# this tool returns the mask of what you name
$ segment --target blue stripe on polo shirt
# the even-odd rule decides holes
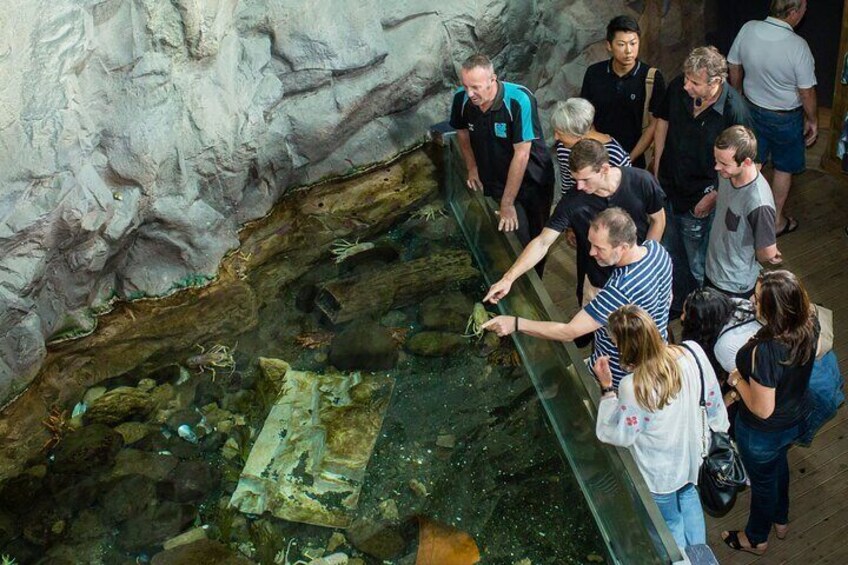
[[[533,127],[533,109],[529,91],[523,86],[511,83],[504,82],[503,102],[514,123],[516,118],[512,113],[512,102],[516,102],[520,108],[521,138],[524,141],[531,141],[537,138],[534,132]]]
[[[606,326],[607,319],[612,312],[625,304],[635,304],[647,311],[657,324],[663,338],[667,339],[668,312],[671,298],[672,267],[669,255],[659,243],[648,239],[643,245],[649,252],[639,261],[630,265],[615,268],[612,275],[601,291],[585,308],[586,312],[603,326],[594,333],[595,343],[591,361],[592,365],[599,356],[608,355],[613,378],[613,386],[617,388],[620,381],[627,373],[620,365],[618,350],[612,342]]]
[[[454,98],[458,93],[464,93],[463,100],[461,107],[461,113],[464,113],[466,105],[469,100],[469,98],[464,87],[460,85],[454,94]]]

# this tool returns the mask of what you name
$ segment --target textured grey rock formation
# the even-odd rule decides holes
[[[424,138],[428,125],[445,119],[455,75],[455,64],[477,48],[494,56],[503,77],[537,87],[543,109],[562,96],[573,94],[587,61],[595,61],[605,22],[612,14],[628,10],[625,1],[551,0],[338,1],[250,0],[33,0],[0,14],[0,274],[0,401],[31,381],[45,355],[45,340],[93,331],[95,314],[113,300],[162,295],[213,278],[223,255],[238,246],[237,230],[246,222],[264,215],[287,188],[388,158]]]

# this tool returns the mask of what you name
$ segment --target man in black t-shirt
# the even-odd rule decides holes
[[[654,140],[655,116],[665,92],[664,78],[657,68],[653,70],[654,79],[652,93],[649,103],[647,128],[643,129],[643,116],[645,112],[646,83],[651,67],[639,60],[640,30],[638,23],[631,17],[622,15],[612,19],[607,26],[606,43],[611,59],[590,65],[584,76],[580,96],[590,101],[596,110],[594,125],[597,130],[615,138],[629,154],[634,166],[646,168],[644,153]]]
[[[540,233],[549,216],[553,196],[554,174],[552,159],[544,140],[534,96],[528,89],[520,85],[499,81],[488,58],[482,55],[473,55],[463,63],[461,71],[462,86],[454,96],[451,112],[450,125],[456,129],[461,152],[468,172],[467,186],[473,190],[483,189],[485,195],[499,201],[499,231],[517,231],[518,238],[524,246]]]
[[[667,196],[668,229],[662,242],[674,261],[674,284],[672,312],[677,315],[682,309],[682,302],[691,291],[703,284],[704,278],[706,254],[716,197],[717,176],[713,147],[715,140],[721,132],[733,125],[751,126],[751,118],[744,98],[726,82],[728,73],[726,59],[713,47],[698,47],[691,52],[684,63],[684,73],[670,83],[658,114],[655,147],[655,160],[658,179]]]
[[[612,207],[622,207],[632,218],[637,228],[637,239],[640,244],[647,239],[660,241],[665,227],[664,194],[654,176],[641,169],[630,167],[611,167],[609,157],[603,145],[597,141],[584,139],[573,146],[570,158],[570,167],[578,187],[563,196],[548,223],[540,235],[530,242],[516,261],[500,280],[491,287],[484,301],[491,298],[500,299],[508,293],[513,281],[531,268],[546,255],[550,247],[563,231],[570,227],[574,229],[577,249],[577,298],[580,305],[589,302],[604,285],[611,274],[611,268],[601,267],[589,254],[591,245],[588,240],[589,225],[599,212]]]

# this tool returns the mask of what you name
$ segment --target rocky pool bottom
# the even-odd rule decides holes
[[[0,485],[0,552],[22,563],[295,563],[342,551],[352,564],[413,564],[424,553],[422,529],[441,524],[473,538],[483,563],[519,565],[603,562],[604,548],[581,493],[561,455],[535,391],[510,342],[467,337],[467,319],[485,289],[479,276],[430,287],[425,294],[394,309],[361,314],[351,321],[333,326],[315,302],[325,281],[372,276],[395,264],[465,249],[453,220],[438,214],[412,218],[381,237],[369,253],[333,261],[331,257],[265,302],[256,329],[199,346],[194,360],[185,355],[159,358],[155,371],[130,371],[86,391],[84,414],[70,418],[71,407],[58,407],[44,423],[52,434],[41,459],[32,461],[25,472]],[[260,366],[259,358],[287,361],[296,370],[323,372],[333,367],[388,376],[395,382],[348,528],[331,528],[241,513],[228,504],[251,449],[280,390],[279,383]],[[473,563],[472,550],[457,562]]]

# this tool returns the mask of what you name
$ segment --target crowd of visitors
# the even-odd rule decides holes
[[[483,298],[495,304],[508,294],[515,280],[534,267],[540,272],[546,255],[562,233],[576,251],[578,312],[568,323],[499,315],[483,326],[503,337],[517,332],[544,339],[568,341],[592,334],[593,351],[587,362],[601,388],[596,434],[602,442],[629,447],[663,517],[680,548],[706,543],[703,512],[696,487],[702,456],[701,406],[713,432],[732,430],[750,480],[751,508],[745,529],[722,532],[721,538],[731,549],[764,554],[772,529],[781,540],[789,532],[788,447],[810,437],[817,385],[812,385],[820,323],[801,282],[787,270],[762,270],[782,263],[777,238],[798,229],[798,222],[784,212],[793,174],[803,171],[805,148],[817,139],[815,76],[808,45],[792,31],[806,12],[806,0],[773,0],[769,18],[744,25],[726,58],[712,46],[697,47],[685,58],[683,73],[666,84],[660,71],[639,60],[640,28],[630,16],[618,16],[608,24],[606,42],[610,57],[587,68],[579,97],[559,102],[552,112],[553,151],[546,147],[534,96],[527,88],[498,80],[490,60],[478,54],[462,63],[461,86],[454,97],[451,116],[468,173],[467,184],[498,201],[499,230],[517,231],[525,250]],[[668,322],[680,316],[683,343],[669,344]],[[552,156],[556,159],[561,197],[550,216],[555,178]],[[771,161],[768,178],[761,168]]]

